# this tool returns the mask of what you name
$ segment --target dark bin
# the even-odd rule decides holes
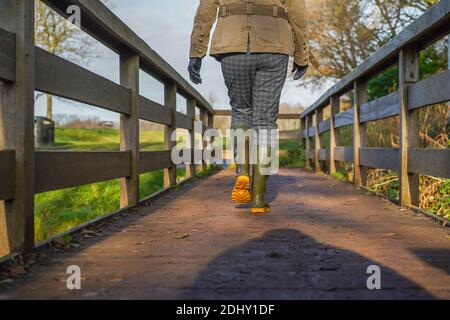
[[[55,141],[55,125],[54,121],[48,118],[42,117],[35,117],[35,123],[34,127],[35,133],[35,146],[38,147],[43,146],[54,145]]]

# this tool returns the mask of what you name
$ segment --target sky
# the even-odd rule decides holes
[[[149,46],[173,66],[184,78],[189,79],[187,68],[189,60],[189,45],[193,22],[199,0],[112,0],[114,4],[112,11],[120,18],[139,36],[147,42]],[[218,109],[230,109],[227,92],[222,75],[220,65],[216,60],[207,56],[204,60],[202,71],[203,84],[194,87],[207,98],[213,96],[215,101],[213,108]],[[119,79],[119,57],[114,53],[99,43],[97,43],[100,58],[90,61],[88,65],[83,66],[117,83]],[[119,115],[102,109],[58,99],[55,103],[54,114],[74,114],[84,117],[98,116],[101,120],[118,121]],[[301,104],[307,107],[315,101],[323,93],[318,91],[313,92],[288,79],[282,97],[282,103]],[[163,85],[141,71],[141,95],[163,104]],[[45,98],[40,98],[36,104],[36,115],[45,115]],[[180,96],[178,100],[179,111],[185,111],[185,102]]]

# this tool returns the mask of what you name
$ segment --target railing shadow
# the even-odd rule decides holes
[[[187,299],[297,299],[434,299],[432,295],[424,289],[390,269],[374,261],[350,251],[341,249],[317,242],[312,238],[293,229],[274,229],[257,238],[253,239],[222,253],[208,264],[199,274],[197,278],[190,288],[185,291],[181,298]],[[367,285],[367,268],[372,265],[378,265],[381,269],[381,282],[382,290],[368,290]]]

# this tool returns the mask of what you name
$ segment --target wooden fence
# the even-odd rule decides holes
[[[314,167],[317,172],[322,171],[324,161],[329,161],[330,174],[336,172],[336,162],[353,163],[355,185],[366,186],[367,168],[371,167],[398,171],[400,178],[400,201],[403,206],[419,206],[419,174],[450,179],[450,150],[419,149],[418,109],[450,100],[450,70],[435,75],[425,80],[419,81],[419,51],[447,35],[450,30],[450,1],[442,0],[359,66],[329,90],[316,102],[301,115],[302,131],[308,167]],[[366,141],[366,124],[371,121],[393,117],[400,116],[400,148],[368,148]],[[389,95],[373,101],[368,101],[367,82],[382,71],[395,64],[399,64],[399,90]],[[340,146],[338,128],[353,125],[353,147]],[[339,97],[353,90],[354,102],[353,108],[342,112]],[[330,147],[325,149],[323,136],[324,132],[330,132]],[[330,118],[324,121],[324,109],[330,105]],[[315,143],[315,149],[311,147],[311,137]],[[313,126],[313,117],[315,118],[317,125]]]
[[[176,169],[171,160],[171,151],[175,144],[170,139],[173,131],[178,128],[187,129],[193,135],[196,108],[200,108],[200,117],[205,129],[213,126],[213,110],[207,101],[165,61],[128,27],[98,0],[42,0],[50,7],[65,17],[68,6],[76,5],[81,9],[82,29],[115,52],[120,55],[120,84],[115,83],[68,61],[34,46],[34,0],[0,0],[0,257],[13,252],[30,251],[34,246],[34,196],[38,193],[114,179],[121,178],[120,204],[122,208],[139,204],[139,174],[165,169],[165,188],[176,186]],[[34,90],[40,91],[113,111],[121,115],[121,132],[120,152],[46,152],[34,151]],[[139,123],[141,119],[165,125],[165,151],[139,152]],[[139,78],[140,69],[164,83],[165,103],[161,105],[140,95]],[[176,111],[176,93],[186,97],[188,104],[187,116]],[[187,165],[188,177],[195,175],[195,165]]]

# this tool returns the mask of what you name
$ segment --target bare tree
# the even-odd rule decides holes
[[[70,22],[40,1],[41,0],[35,0],[35,42],[37,46],[51,53],[72,61],[87,65],[91,59],[98,57],[98,53],[95,48],[95,41]],[[47,118],[53,118],[53,96],[47,93]],[[107,0],[104,4],[111,5],[111,1]],[[39,99],[42,95],[37,96]]]
[[[310,0],[308,4],[310,16],[309,29],[312,49],[318,54],[322,66],[319,71],[311,69],[305,79],[306,83],[318,87],[323,83],[323,78],[334,81],[340,79],[355,68],[375,51],[387,42],[405,27],[424,12],[432,7],[439,0],[363,0],[359,1],[349,0]]]

